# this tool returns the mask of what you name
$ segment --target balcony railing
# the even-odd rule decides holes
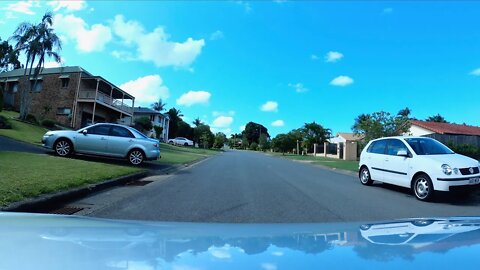
[[[97,95],[96,96],[96,101],[112,106],[118,109],[128,113],[132,115],[133,111],[132,107],[127,105],[121,101],[116,99],[112,99],[109,95],[107,95],[102,92],[98,91]],[[90,100],[95,100],[95,91],[87,90],[82,90],[80,91],[79,92],[79,99]]]

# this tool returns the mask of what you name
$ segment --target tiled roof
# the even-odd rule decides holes
[[[74,73],[83,72],[91,76],[91,74],[82,68],[78,66],[67,66],[65,67],[45,68],[44,68],[40,74],[44,74],[43,75],[47,74]],[[25,69],[16,69],[14,70],[0,73],[0,78],[17,77],[25,76],[24,75]]]
[[[134,113],[137,114],[161,114],[160,112],[149,108],[143,107],[134,107]]]
[[[338,135],[336,136],[340,136],[346,140],[351,141],[355,141],[360,140],[364,137],[360,136],[359,136],[353,133],[346,133],[340,132],[336,134]]]
[[[411,124],[418,126],[422,128],[427,129],[439,134],[448,134],[467,135],[471,135],[480,136],[480,127],[474,126],[464,125],[445,123],[431,122],[416,120],[410,120]]]

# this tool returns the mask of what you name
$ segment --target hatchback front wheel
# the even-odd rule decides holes
[[[425,174],[420,174],[415,177],[414,180],[412,188],[417,199],[423,201],[430,201],[433,197],[434,193],[434,189],[433,184],[429,176]]]

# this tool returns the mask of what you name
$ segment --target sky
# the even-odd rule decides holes
[[[175,107],[185,115],[184,120],[190,123],[197,117],[211,126],[214,132],[239,133],[250,120],[267,126],[271,137],[301,127],[304,123],[314,121],[334,132],[350,132],[355,118],[360,114],[383,110],[395,114],[402,108],[410,107],[413,117],[420,119],[439,113],[451,122],[480,126],[480,19],[480,1],[453,2],[428,2],[342,1],[338,2],[318,1],[213,1],[208,2],[110,1],[1,1],[0,6],[0,37],[5,41],[22,21],[37,23],[46,11],[54,12],[54,30],[61,37],[63,66],[80,66],[91,73],[105,78],[136,97],[135,105],[146,107],[162,97],[168,108]],[[47,66],[60,65],[48,61]]]

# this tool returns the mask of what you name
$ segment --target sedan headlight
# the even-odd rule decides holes
[[[44,137],[49,137],[55,135],[52,133],[48,132],[44,134]]]
[[[443,173],[447,175],[451,175],[452,173],[452,168],[447,164],[443,164],[441,167],[443,171]]]

